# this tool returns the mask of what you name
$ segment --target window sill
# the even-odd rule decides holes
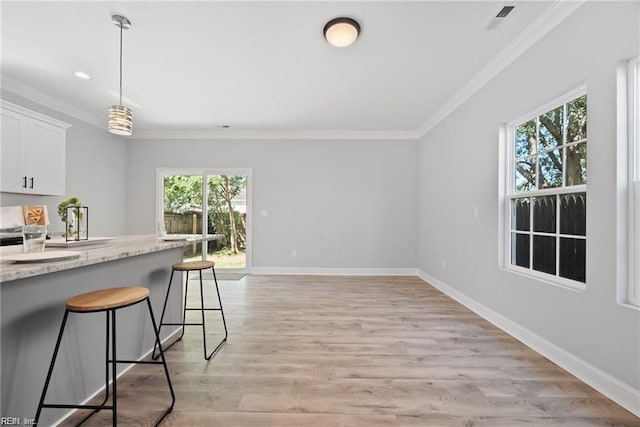
[[[531,270],[510,266],[508,267],[501,267],[502,270],[521,276],[557,287],[578,293],[583,293],[586,289],[586,284],[565,279],[559,278],[554,279],[547,277],[547,275],[543,273],[538,274],[530,272]]]

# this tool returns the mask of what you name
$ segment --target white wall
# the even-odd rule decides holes
[[[419,147],[419,241],[418,266],[420,270],[468,298],[485,306],[563,350],[636,389],[640,388],[640,312],[616,304],[616,62],[638,54],[640,3],[588,2],[579,9],[421,140]],[[499,269],[498,178],[498,130],[501,125],[586,82],[588,90],[588,152],[587,287],[585,292],[578,293],[550,285]],[[473,218],[473,206],[479,206],[479,218]],[[446,269],[442,270],[442,260],[446,261]]]
[[[346,141],[239,141],[214,141],[176,140],[135,141],[129,144],[129,233],[153,233],[155,229],[156,183],[156,167],[202,167],[251,168],[253,175],[253,267],[340,269],[382,269],[415,268],[417,248],[415,228],[417,221],[416,142]],[[261,210],[268,210],[268,217],[260,217]],[[297,249],[297,258],[291,256],[291,249]]]
[[[10,102],[57,119],[72,125],[67,131],[66,148],[66,196],[41,196],[0,193],[0,206],[32,204],[43,204],[48,206],[50,224],[49,230],[63,232],[64,226],[56,212],[59,202],[73,196],[78,197],[84,205],[89,206],[89,234],[95,236],[108,236],[125,234],[126,223],[127,163],[127,142],[123,138],[111,135],[107,131],[25,99],[7,91],[1,91],[0,98]]]

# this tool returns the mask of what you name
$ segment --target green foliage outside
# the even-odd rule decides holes
[[[243,268],[246,243],[246,215],[235,211],[232,205],[234,197],[240,194],[242,190],[246,188],[246,176],[210,175],[207,180],[208,192],[208,234],[225,234],[225,238],[221,243],[223,247],[218,247],[213,257],[219,265],[222,257],[226,259],[225,263],[235,265],[229,268]],[[164,213],[184,214],[196,208],[202,208],[202,176],[166,176],[164,180]],[[238,265],[240,256],[242,260],[242,265]]]
[[[587,99],[586,95],[573,100],[566,104],[545,113],[516,127],[515,151],[516,165],[516,191],[527,191],[546,188],[586,184],[587,116]]]

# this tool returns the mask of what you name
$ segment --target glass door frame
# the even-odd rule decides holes
[[[247,177],[246,192],[247,201],[246,212],[246,239],[245,268],[241,269],[224,269],[225,272],[241,272],[246,273],[250,271],[252,264],[252,211],[252,168],[178,168],[158,167],[156,170],[156,219],[155,224],[159,224],[164,221],[164,177],[177,175],[194,176],[202,176],[203,180],[202,189],[203,204],[202,221],[202,235],[206,237],[208,233],[207,221],[208,217],[208,177],[214,175],[238,175]],[[206,260],[207,254],[207,241],[203,241],[202,260]]]

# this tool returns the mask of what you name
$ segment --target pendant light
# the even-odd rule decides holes
[[[132,111],[128,108],[122,105],[122,60],[123,56],[122,51],[122,36],[123,30],[131,28],[131,23],[126,17],[119,15],[112,15],[112,23],[120,28],[120,54],[119,58],[120,62],[119,71],[119,105],[113,105],[109,108],[108,121],[108,129],[110,133],[127,136],[132,134],[133,127],[132,122]]]

